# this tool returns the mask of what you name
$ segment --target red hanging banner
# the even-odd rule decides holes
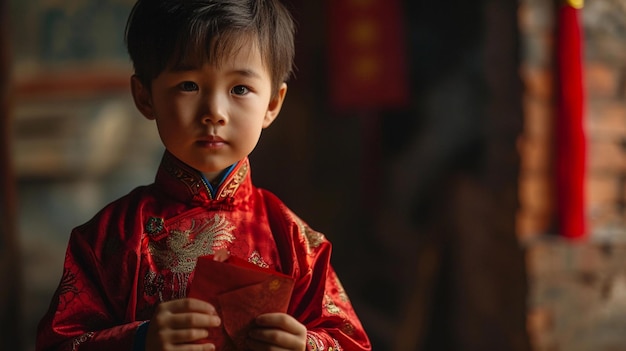
[[[579,12],[582,7],[583,0],[564,1],[558,8],[556,42],[556,51],[557,103],[555,136],[556,148],[556,201],[559,230],[560,235],[569,238],[576,239],[585,238],[587,231],[585,209],[586,139],[584,129],[584,113],[583,58],[583,37],[580,23]]]
[[[341,110],[348,109],[352,110],[375,109],[404,106],[408,104],[409,92],[405,38],[402,13],[399,0],[328,0],[327,9],[329,16],[329,70],[330,98],[332,106]]]

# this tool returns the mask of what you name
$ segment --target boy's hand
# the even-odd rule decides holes
[[[209,343],[199,344],[192,344],[209,336],[208,328],[217,327],[221,322],[214,307],[207,302],[196,299],[187,298],[165,302],[159,305],[148,327],[146,338],[146,350],[155,351],[170,351],[174,350],[187,351],[210,351],[215,350],[215,346]]]
[[[256,318],[256,324],[250,331],[248,342],[248,346],[254,351],[277,351],[281,350],[298,351],[304,351],[306,347],[306,341],[307,331],[306,327],[290,315],[283,313],[268,313],[260,315]]]

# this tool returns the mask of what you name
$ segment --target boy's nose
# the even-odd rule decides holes
[[[226,122],[226,117],[219,113],[215,113],[211,112],[209,113],[205,113],[202,118],[202,122],[205,124],[215,124],[224,125]]]
[[[205,124],[218,124],[222,125],[226,123],[227,119],[224,109],[217,99],[212,99],[212,101],[208,101],[202,114],[202,122]]]

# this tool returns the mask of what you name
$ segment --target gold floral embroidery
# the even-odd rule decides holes
[[[341,351],[342,349],[340,345],[338,340],[333,338],[333,340],[335,348],[334,350],[337,351]]]
[[[247,161],[241,161],[244,162],[239,168],[236,174],[222,187],[220,192],[216,198],[221,199],[221,198],[232,197],[238,188],[245,178],[248,172],[248,165]]]
[[[92,338],[93,338],[94,334],[93,332],[89,332],[89,333],[82,334],[82,335],[76,338],[72,341],[72,350],[75,351],[77,350],[80,345],[86,342]]]
[[[309,346],[308,350],[314,351],[318,349],[317,348],[315,342],[311,336],[308,336],[307,341],[308,346]]]
[[[323,342],[320,338],[316,337],[311,334],[309,334],[307,338],[307,342],[309,346],[309,351],[322,351],[324,350],[324,346]]]
[[[260,267],[264,268],[268,268],[269,266],[263,259],[258,251],[254,250],[248,259],[249,262],[254,264]]]
[[[342,302],[349,302],[349,298],[342,284],[337,276],[335,276],[335,280],[337,287],[338,291],[338,295]]]
[[[157,242],[150,242],[149,249],[159,267],[168,269],[175,273],[180,273],[189,274],[194,270],[198,256],[212,254],[215,250],[226,247],[235,240],[235,236],[231,233],[234,227],[228,220],[216,214],[213,218],[206,219],[200,224],[196,226],[196,222],[192,222],[192,227],[187,230],[172,230],[167,238],[165,248]]]
[[[325,295],[324,300],[325,300],[324,305],[324,306],[329,313],[333,314],[337,314],[341,313],[341,311],[336,305],[332,299],[327,295]]]
[[[346,322],[342,325],[341,329],[345,334],[349,335],[353,335],[355,330],[355,327],[348,321],[344,321]]]
[[[316,248],[325,241],[324,235],[316,231],[311,228],[302,220],[296,215],[292,213],[291,215],[303,236],[307,245],[307,253],[310,254],[312,250]]]
[[[153,237],[161,233],[164,229],[164,222],[163,218],[150,217],[146,223],[145,226],[145,230],[147,234]]]
[[[325,240],[324,236],[320,233],[311,229],[310,227],[306,226],[305,231],[305,235],[307,239],[308,244],[311,249],[319,247],[320,244]]]
[[[163,166],[165,170],[184,184],[189,190],[191,194],[195,195],[199,193],[199,191],[204,185],[201,179],[198,175],[193,173],[186,169],[184,169],[177,163],[171,158],[174,156],[165,155],[168,156],[163,158]]]
[[[144,277],[144,293],[148,296],[157,296],[160,302],[164,301],[163,293],[165,284],[165,280],[163,276],[149,270]]]

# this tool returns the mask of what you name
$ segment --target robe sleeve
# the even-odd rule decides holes
[[[371,346],[366,333],[352,306],[347,294],[330,263],[331,249],[331,243],[320,233],[315,231],[282,204],[283,231],[287,232],[287,239],[275,233],[275,238],[281,257],[282,270],[296,278],[294,290],[288,312],[307,327],[307,351],[344,351],[371,350]],[[275,222],[273,230],[281,230]],[[287,251],[291,256],[287,257]]]
[[[137,284],[132,282],[137,261],[136,255],[124,245],[120,235],[111,235],[111,231],[106,229],[98,230],[98,225],[93,225],[87,230],[76,229],[72,232],[66,253],[61,281],[52,299],[49,309],[40,322],[37,330],[36,351],[111,350],[132,350],[135,334],[142,321],[134,321],[134,316],[128,316],[128,306],[134,305],[134,298],[130,292]],[[113,225],[118,229],[122,226]]]

